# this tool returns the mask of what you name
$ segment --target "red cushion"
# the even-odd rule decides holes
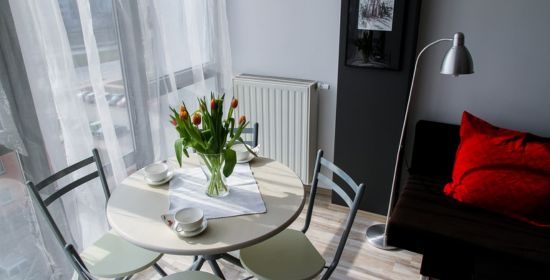
[[[445,186],[444,193],[461,202],[497,212],[543,227],[550,227],[550,139],[540,137],[527,133],[496,127],[464,111],[460,131],[461,141],[457,151],[453,172],[452,181]]]

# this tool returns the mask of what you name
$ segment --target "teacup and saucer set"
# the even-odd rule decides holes
[[[233,149],[236,153],[237,164],[238,163],[246,163],[250,161],[255,158],[254,154],[250,153],[246,147],[245,148],[245,144],[234,144],[231,149]],[[254,148],[252,148],[248,146],[253,152],[257,154],[259,151],[259,146]]]
[[[207,227],[207,221],[204,217],[204,214],[202,210],[198,208],[189,207],[180,209],[174,214],[167,214],[161,215],[162,219],[167,226],[175,232],[178,237],[192,237],[201,234]]]
[[[168,164],[160,162],[161,163],[154,163],[149,165],[144,168],[144,177],[147,184],[154,186],[162,185],[168,182],[173,177],[173,173]]]

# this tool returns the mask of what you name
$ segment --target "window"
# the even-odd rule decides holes
[[[124,156],[128,156],[134,152],[134,142],[132,137],[128,106],[122,75],[119,53],[118,40],[114,22],[112,1],[89,1],[92,16],[93,28],[99,54],[101,72],[105,89],[105,96],[115,127],[115,132]],[[59,0],[59,5],[73,56],[73,60],[79,84],[79,90],[75,93],[84,105],[87,116],[90,122],[90,130],[94,138],[94,142],[99,149],[105,149],[104,137],[96,105],[96,95],[90,83],[89,70],[80,17],[76,0]],[[108,158],[104,158],[107,164]]]

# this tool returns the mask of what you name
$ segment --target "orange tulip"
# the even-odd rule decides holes
[[[246,118],[243,114],[241,117],[240,115],[239,121],[239,125],[244,125],[246,122]]]
[[[177,124],[176,120],[172,118],[170,122],[175,126],[177,126]]]
[[[215,99],[211,99],[211,105],[210,103],[211,107],[211,110],[215,110],[217,106],[216,101]]]
[[[237,108],[238,104],[238,100],[235,98],[233,98],[231,102],[231,106],[233,109]]]
[[[181,113],[179,114],[181,119],[184,120],[188,119],[189,115],[187,111],[188,110],[184,110],[179,112]]]
[[[192,115],[192,119],[191,119],[194,125],[198,126],[201,122],[201,115],[197,113],[195,113]]]

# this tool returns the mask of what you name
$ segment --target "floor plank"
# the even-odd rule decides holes
[[[369,245],[365,238],[365,230],[371,224],[385,221],[384,217],[376,214],[359,211],[351,232],[344,252],[337,268],[330,279],[404,280],[420,278],[419,271],[422,256],[405,250],[393,251],[386,251],[377,249]],[[328,264],[332,260],[343,229],[347,213],[347,208],[331,204],[329,195],[325,190],[317,195],[311,226],[306,234],[320,253],[324,256]],[[191,265],[192,257],[168,255],[164,255],[159,264],[168,274],[183,270]],[[250,275],[243,270],[222,260],[218,262],[227,279],[241,279]],[[151,268],[136,275],[131,279],[141,280],[157,279],[161,277]],[[296,229],[301,229],[305,218],[305,209],[300,216],[290,227]],[[212,272],[206,263],[203,267],[203,271]]]

